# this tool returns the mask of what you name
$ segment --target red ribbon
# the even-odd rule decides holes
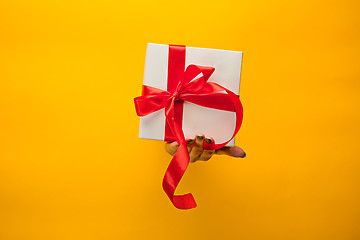
[[[196,203],[191,193],[183,195],[175,195],[175,190],[186,170],[190,161],[185,138],[182,129],[182,107],[185,100],[205,107],[234,112],[236,113],[236,126],[232,137],[227,142],[219,144],[208,144],[204,141],[204,149],[218,149],[226,145],[236,134],[239,130],[242,122],[243,112],[242,105],[237,95],[225,88],[215,83],[207,81],[216,68],[194,65],[190,65],[185,70],[185,46],[169,45],[168,84],[167,91],[144,85],[142,95],[134,99],[136,111],[138,116],[145,116],[161,109],[165,108],[166,121],[165,138],[166,141],[176,140],[179,145],[178,149],[167,169],[163,181],[163,188],[175,207],[182,209],[190,209],[196,207]]]

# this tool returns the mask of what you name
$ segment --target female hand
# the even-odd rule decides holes
[[[233,157],[245,158],[246,157],[246,153],[239,147],[235,146],[234,147],[230,147],[226,146],[220,149],[216,150],[204,150],[203,145],[204,147],[204,140],[208,143],[214,142],[212,138],[205,138],[203,135],[199,134],[197,135],[196,135],[195,139],[187,139],[187,147],[189,154],[190,158],[190,162],[194,162],[199,160],[203,161],[207,161],[215,154],[223,155],[227,155]],[[174,155],[179,147],[178,143],[175,141],[176,142],[167,143],[165,144],[165,148],[168,153],[172,155]]]

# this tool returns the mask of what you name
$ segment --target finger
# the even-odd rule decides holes
[[[165,144],[165,148],[167,152],[171,155],[175,155],[176,152],[179,147],[178,143],[175,140],[174,142],[168,143]]]
[[[186,141],[187,145],[187,149],[190,154],[190,152],[191,150],[195,141],[196,140],[189,138],[191,139],[187,139]]]
[[[199,135],[196,136],[195,141],[191,150],[189,153],[190,158],[190,162],[194,162],[194,161],[198,160],[199,156],[202,154],[203,150],[203,146],[204,136],[199,134]]]
[[[208,150],[204,149],[202,153],[199,157],[199,160],[206,161],[208,161],[213,155],[215,151],[216,150]],[[206,143],[211,144],[213,141],[214,140],[210,138],[206,138],[205,141]]]
[[[223,155],[227,155],[233,157],[241,158],[245,158],[246,157],[246,153],[241,148],[236,146],[232,147],[230,147],[226,146],[222,148],[215,151],[215,154]]]

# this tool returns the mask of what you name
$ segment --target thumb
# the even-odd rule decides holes
[[[237,146],[231,147],[225,146],[215,151],[215,154],[222,155],[227,155],[233,157],[241,158],[245,158],[246,157],[246,153],[241,148]]]

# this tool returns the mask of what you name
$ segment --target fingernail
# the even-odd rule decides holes
[[[194,139],[190,139],[189,141],[188,139],[188,144],[193,144],[194,143]]]
[[[197,136],[197,140],[201,141],[205,138],[203,136]]]
[[[245,158],[246,157],[246,153],[244,151],[244,156],[240,158]]]
[[[205,141],[207,143],[211,143],[212,142],[211,139],[206,138]]]

